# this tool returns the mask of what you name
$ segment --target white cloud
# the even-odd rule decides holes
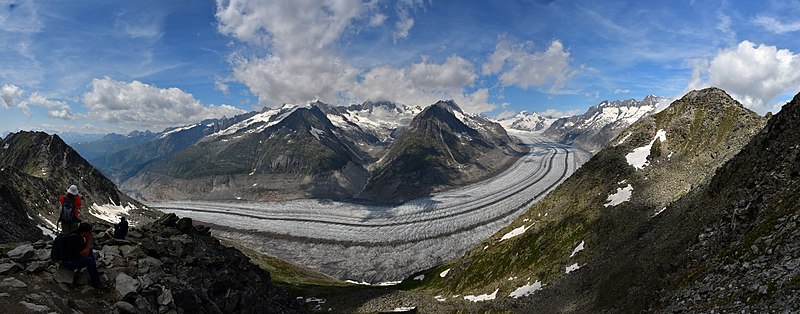
[[[12,84],[4,84],[0,90],[0,101],[1,99],[0,105],[6,108],[13,106],[15,100],[19,98],[22,94],[22,90],[18,87]]]
[[[386,21],[387,17],[387,16],[381,13],[376,13],[370,18],[368,26],[375,27],[381,25]]]
[[[49,109],[48,116],[60,119],[69,120],[77,118],[77,116],[72,115],[70,111],[70,107],[66,102],[57,100],[52,100],[41,94],[36,92],[32,93],[25,101],[21,101],[17,106],[30,116],[31,114],[29,106],[31,105]]]
[[[725,90],[733,97],[749,108],[760,113],[764,113],[771,110],[775,111],[780,108],[775,102],[776,97],[787,92],[797,92],[800,87],[800,55],[788,50],[762,44],[757,46],[749,41],[742,41],[738,46],[720,51],[710,62],[694,61],[693,77],[689,83],[691,88],[697,88],[708,85],[716,86]],[[701,77],[705,72],[709,80],[705,83]]]
[[[415,22],[412,16],[411,17],[412,12],[419,8],[423,8],[425,5],[425,0],[401,0],[397,2],[397,10],[398,20],[395,24],[395,30],[392,35],[395,42],[401,39],[404,39],[408,37],[409,33]]]
[[[573,116],[578,114],[582,112],[581,111],[580,109],[572,109],[565,111],[554,109],[548,109],[543,111],[539,112],[539,114],[545,117],[550,118],[559,118]]]
[[[214,84],[215,84],[215,88],[220,91],[225,95],[227,95],[229,92],[229,86],[222,81],[218,79],[215,79]]]
[[[328,102],[338,102],[342,92],[353,86],[359,71],[347,60],[336,55],[333,49],[337,41],[354,19],[358,18],[374,4],[364,3],[359,0],[330,0],[321,2],[313,0],[283,1],[218,0],[216,15],[221,33],[230,35],[242,41],[252,43],[269,51],[266,55],[257,57],[233,57],[234,77],[245,84],[257,96],[262,104],[296,102],[318,99]]]
[[[793,22],[787,23],[782,22],[772,17],[764,16],[757,16],[753,21],[755,24],[763,27],[769,31],[780,34],[785,33],[791,32],[800,31],[800,21]]]
[[[24,0],[19,2],[9,3],[4,1],[2,5],[3,7],[0,11],[0,30],[13,33],[31,34],[40,32],[44,26],[39,17],[37,4],[33,1],[29,0]]]
[[[106,77],[102,79],[92,79],[91,90],[83,94],[83,102],[88,110],[87,117],[91,119],[118,124],[131,129],[142,128],[159,131],[167,127],[196,122],[208,118],[216,118],[244,113],[240,109],[227,105],[216,105],[204,106],[191,95],[177,88],[160,88],[137,81],[127,82],[119,82]]]
[[[630,89],[615,89],[613,93],[616,94],[625,94],[630,93]]]
[[[478,76],[472,63],[458,56],[453,55],[441,64],[432,63],[425,59],[418,63],[413,64],[405,68],[397,68],[389,66],[382,66],[373,68],[363,74],[361,79],[349,93],[352,99],[360,101],[369,99],[374,100],[389,100],[408,104],[427,105],[443,99],[452,99],[467,112],[479,113],[493,110],[497,106],[488,102],[488,89],[482,88],[470,93],[464,87],[473,85]]]
[[[552,41],[546,51],[534,52],[527,52],[533,44],[515,45],[505,38],[500,38],[494,51],[483,65],[483,75],[500,74],[499,78],[504,86],[515,85],[525,89],[532,87],[549,87],[549,92],[556,92],[570,78],[577,72],[569,66],[570,56],[569,52],[565,51],[562,43],[557,40]]]

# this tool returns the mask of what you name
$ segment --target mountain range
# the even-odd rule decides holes
[[[477,181],[488,177],[507,166],[525,150],[499,125],[478,115],[465,114],[453,101],[441,101],[425,108],[395,104],[390,102],[366,102],[360,105],[334,106],[315,101],[303,105],[289,104],[239,116],[166,130],[160,133],[140,132],[127,135],[110,135],[99,141],[77,144],[76,148],[92,158],[92,163],[120,184],[124,191],[145,200],[220,199],[270,200],[312,197],[387,202],[400,202],[436,191]],[[387,198],[384,192],[389,186],[400,189]]]

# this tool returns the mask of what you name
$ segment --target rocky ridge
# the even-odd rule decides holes
[[[655,111],[657,106],[666,99],[650,95],[639,101],[632,99],[621,101],[604,101],[588,109],[584,114],[561,118],[556,120],[542,134],[562,143],[574,145],[594,153],[600,150],[623,130],[635,122]]]
[[[221,245],[219,241],[211,236],[208,227],[193,225],[191,219],[168,214],[151,224],[131,230],[127,240],[95,240],[94,256],[102,276],[111,286],[110,291],[98,290],[87,286],[89,279],[85,270],[77,274],[60,268],[49,259],[51,241],[41,241],[8,247],[2,251],[7,258],[0,259],[0,288],[0,306],[10,312],[99,313],[301,313],[306,311],[301,304],[281,289],[271,284],[269,273],[252,264],[248,258],[238,250]]]

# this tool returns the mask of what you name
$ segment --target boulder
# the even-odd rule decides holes
[[[23,301],[18,302],[21,304],[31,312],[38,313],[46,312],[51,311],[49,307],[43,305],[39,305]]]
[[[131,304],[127,302],[123,301],[118,301],[120,302],[115,303],[115,307],[122,313],[131,314],[135,314],[137,313],[137,309]]]
[[[19,262],[25,262],[30,260],[34,258],[36,254],[34,247],[30,244],[23,244],[8,252],[7,255],[13,260]]]
[[[122,298],[124,298],[130,294],[137,292],[140,284],[139,281],[131,277],[124,273],[119,273],[116,278],[116,283],[115,288]]]
[[[187,217],[183,217],[185,218],[180,218],[176,223],[176,228],[180,231],[185,234],[191,234],[193,229],[193,226],[192,219]]]
[[[47,264],[45,262],[39,261],[35,261],[30,263],[28,267],[26,268],[26,272],[31,273],[37,273],[42,271],[46,268]]]
[[[63,267],[58,267],[54,273],[53,274],[53,278],[55,282],[60,283],[66,284],[70,285],[73,284],[74,278],[74,271],[67,269]]]
[[[159,305],[163,305],[164,306],[168,305],[173,302],[173,300],[171,292],[169,289],[164,289],[164,291],[158,296],[157,300]]]
[[[11,288],[27,288],[28,286],[27,284],[13,277],[9,277],[0,281],[0,286],[3,290]]]
[[[175,226],[176,223],[179,219],[177,215],[173,213],[168,213],[170,214],[166,214],[157,220],[156,221],[155,223],[166,226]]]
[[[82,272],[78,272],[76,277],[75,280],[76,285],[83,286],[89,285],[91,278],[87,271],[80,271]]]
[[[51,250],[49,249],[37,249],[36,252],[36,259],[40,261],[45,261],[50,259],[51,255]]]
[[[15,263],[11,262],[7,263],[0,264],[0,275],[5,275],[10,274],[18,270],[19,270],[19,266]]]

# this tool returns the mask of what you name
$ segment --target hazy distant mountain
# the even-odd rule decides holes
[[[594,153],[604,147],[607,143],[624,129],[655,110],[658,103],[666,100],[656,96],[648,96],[640,101],[632,99],[621,101],[604,101],[588,109],[586,113],[579,115],[557,119],[543,134],[562,143],[575,145]]]
[[[538,113],[534,112],[522,111],[514,116],[503,119],[498,119],[497,122],[505,128],[510,129],[526,131],[532,131],[537,132],[546,130],[556,119],[543,116]]]

